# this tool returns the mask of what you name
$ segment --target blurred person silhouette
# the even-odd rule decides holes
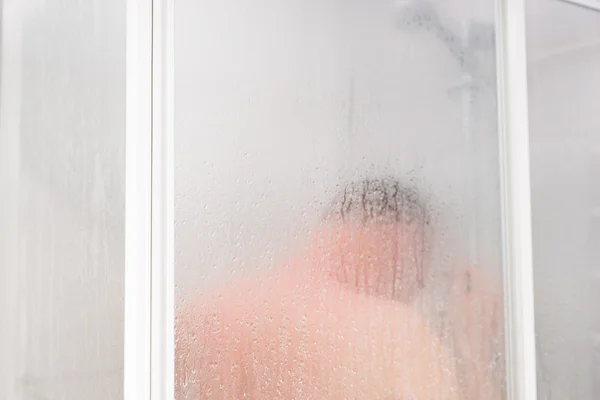
[[[265,275],[228,283],[211,292],[186,301],[176,319],[176,396],[177,400],[206,399],[444,399],[503,399],[502,339],[503,325],[501,293],[492,278],[477,267],[454,267],[447,279],[446,313],[427,313],[414,304],[428,302],[426,288],[430,280],[431,248],[434,241],[434,214],[432,205],[415,187],[392,178],[352,181],[336,196],[306,249],[294,257],[289,266]]]

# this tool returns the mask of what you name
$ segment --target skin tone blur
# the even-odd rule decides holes
[[[502,353],[503,310],[501,293],[493,280],[478,268],[456,267],[449,277],[448,310],[441,325],[414,305],[416,298],[424,299],[428,273],[421,227],[394,222],[375,222],[361,223],[330,221],[316,231],[311,244],[286,267],[269,274],[229,283],[211,292],[186,301],[176,321],[176,399],[386,399],[419,400],[502,399],[503,375],[497,356]]]

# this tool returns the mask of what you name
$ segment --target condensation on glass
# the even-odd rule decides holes
[[[117,0],[70,1],[4,1],[2,13],[2,69],[0,115],[0,168],[2,180],[0,239],[0,285],[2,289],[0,343],[0,398],[14,400],[39,399],[119,399],[123,397],[124,172],[125,82],[125,3]]]
[[[493,1],[297,1],[202,1],[177,1],[175,30],[176,160],[176,395],[177,399],[244,398],[503,398],[503,322]]]
[[[548,2],[538,0],[527,2],[528,52],[530,103],[531,169],[536,331],[537,335],[538,375],[538,391],[540,399],[597,399],[600,395],[600,320],[598,312],[600,279],[600,122],[597,104],[600,91],[600,12],[559,1]]]

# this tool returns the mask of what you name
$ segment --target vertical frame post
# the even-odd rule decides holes
[[[174,54],[174,0],[153,0],[152,95],[152,250],[151,338],[151,400],[172,400],[174,396],[174,211]]]
[[[497,52],[500,168],[501,181],[504,276],[506,328],[507,388],[508,399],[517,400],[535,400],[537,396],[533,280],[530,183],[528,100],[525,15],[525,0],[497,0],[496,24],[498,28],[497,43]]]
[[[173,0],[127,0],[126,134],[126,201],[125,356],[124,394],[126,399],[155,400],[172,400],[174,395],[174,251],[174,157],[173,72],[174,8]]]

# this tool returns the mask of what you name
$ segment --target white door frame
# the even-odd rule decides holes
[[[528,99],[526,37],[525,20],[525,0],[497,0],[496,16],[497,76],[501,196],[502,212],[502,234],[505,312],[507,398],[511,400],[537,400],[533,278],[530,182]]]
[[[156,400],[172,400],[174,391],[174,294],[174,211],[174,123],[173,112],[174,70],[174,0],[127,0],[126,191],[125,322],[125,399]],[[499,130],[502,212],[508,400],[536,400],[536,376],[530,190],[527,75],[524,0],[496,0],[496,11]]]
[[[171,400],[174,396],[174,318],[173,241],[174,225],[173,210],[174,192],[173,78],[173,34],[174,0],[127,0],[126,133],[126,172],[125,303],[124,399]]]

